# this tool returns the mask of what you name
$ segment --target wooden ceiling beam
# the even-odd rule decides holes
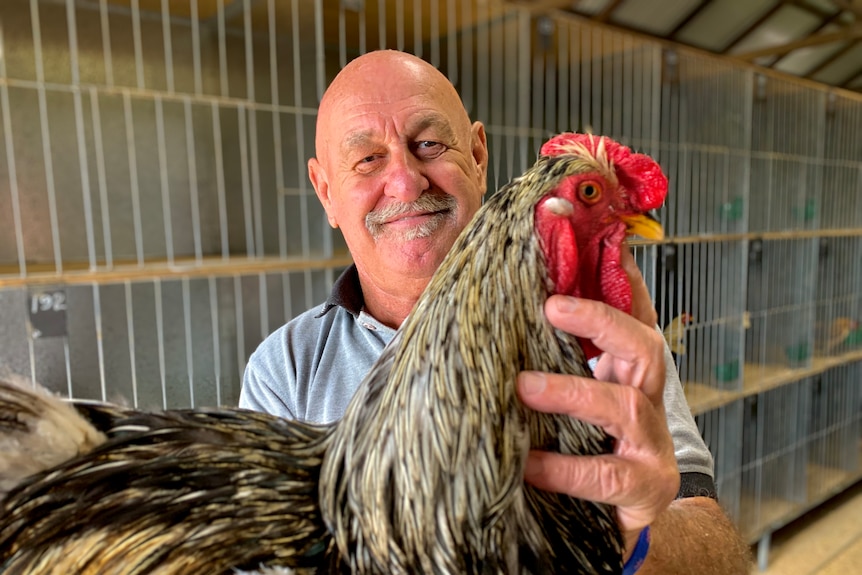
[[[836,6],[835,11],[827,11],[822,8],[815,6],[804,0],[785,0],[786,4],[794,6],[803,10],[822,19],[839,17],[841,9]]]
[[[829,16],[823,19],[818,27],[808,33],[809,37],[820,33],[828,26],[834,23],[841,16],[841,11],[837,11]],[[776,59],[771,65],[771,68],[778,64],[781,60],[785,58],[789,54],[783,54]]]
[[[773,46],[733,56],[746,61],[751,61],[764,56],[783,55],[801,48],[817,46],[828,44],[836,42],[853,41],[862,37],[862,24],[855,24],[837,32],[813,35],[794,41],[785,44]]]

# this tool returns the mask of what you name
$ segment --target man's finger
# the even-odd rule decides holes
[[[661,334],[631,316],[597,301],[553,294],[547,301],[545,307],[545,314],[552,325],[568,333],[589,339],[602,350],[620,359],[632,361],[647,357],[651,358],[662,351]]]
[[[568,333],[592,340],[594,344],[611,357],[600,359],[601,379],[620,382],[639,388],[656,404],[661,402],[665,376],[664,353],[664,344],[661,334],[632,317],[609,306],[592,300],[555,295],[548,299],[545,306],[545,313],[552,325]],[[612,367],[606,366],[608,360],[612,361]]]
[[[564,414],[603,428],[608,434],[616,438],[627,437],[630,444],[636,446],[651,440],[651,431],[657,429],[655,410],[646,396],[634,388],[598,381],[591,378],[534,372],[522,372],[518,377],[518,387],[520,398],[525,405],[537,411]]]
[[[540,451],[531,451],[528,458],[524,478],[533,485],[541,489],[554,492],[564,493],[577,498],[617,505],[630,504],[632,488],[637,486],[633,471],[636,466],[613,455],[577,456],[569,456],[556,453]]]

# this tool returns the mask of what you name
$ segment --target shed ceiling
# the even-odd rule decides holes
[[[765,67],[841,88],[862,92],[862,0],[576,0],[556,3],[555,8],[573,13],[592,20],[698,48],[717,54],[733,57]]]

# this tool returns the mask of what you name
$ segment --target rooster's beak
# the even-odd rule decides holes
[[[636,214],[638,215],[623,216],[620,218],[627,226],[627,234],[632,235],[638,235],[645,239],[654,240],[662,240],[664,236],[661,224],[652,216],[648,214]]]

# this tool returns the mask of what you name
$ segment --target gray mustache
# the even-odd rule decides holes
[[[370,212],[366,217],[366,226],[372,233],[390,219],[406,214],[418,212],[427,212],[452,211],[457,207],[457,203],[454,197],[449,195],[441,195],[428,193],[424,193],[413,202],[405,203],[395,203],[388,205],[381,209]]]

